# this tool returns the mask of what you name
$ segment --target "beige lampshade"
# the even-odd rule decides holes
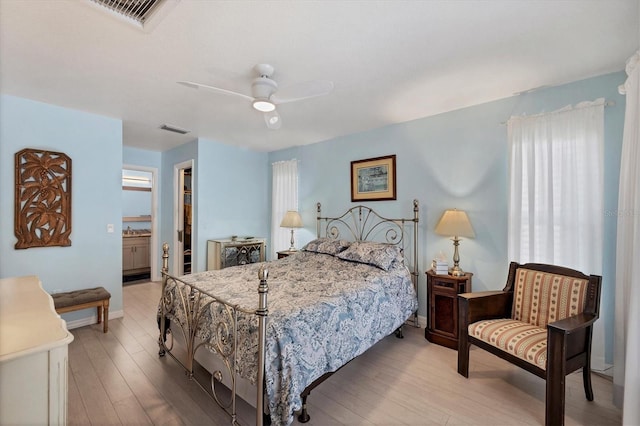
[[[467,215],[464,211],[453,209],[444,212],[437,225],[435,231],[437,234],[451,237],[467,237],[471,238],[475,237],[475,233]]]
[[[300,214],[296,211],[291,211],[291,210],[286,213],[281,222],[280,227],[289,228],[299,228],[303,227],[302,220]]]

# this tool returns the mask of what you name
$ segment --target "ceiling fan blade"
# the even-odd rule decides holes
[[[276,130],[280,128],[281,126],[281,118],[277,110],[272,110],[274,111],[263,113],[265,121],[266,124],[268,128],[272,130]]]
[[[334,87],[333,81],[321,80],[317,80],[315,81],[310,81],[291,85],[280,88],[277,93],[273,94],[270,99],[275,103],[279,104],[302,100],[304,99],[326,95],[332,91]]]
[[[208,85],[187,81],[178,81],[178,83],[191,88],[198,89],[202,88],[205,89],[210,90],[229,95],[233,95],[242,97],[252,102],[254,99],[253,97],[237,92]]]

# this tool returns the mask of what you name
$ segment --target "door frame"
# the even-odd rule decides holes
[[[152,176],[152,183],[151,194],[152,198],[151,213],[151,226],[150,249],[150,277],[151,281],[158,281],[161,279],[160,272],[158,240],[159,236],[158,215],[159,215],[158,196],[158,168],[129,164],[123,164],[122,169],[149,172]]]
[[[196,201],[195,192],[195,161],[193,159],[174,164],[173,183],[174,192],[173,208],[173,227],[172,231],[173,235],[172,242],[172,271],[176,271],[176,275],[182,275],[184,270],[182,251],[182,244],[178,239],[178,231],[182,226],[184,198],[183,197],[183,189],[181,186],[181,171],[190,168],[192,172],[191,188],[192,192],[191,196],[192,206],[192,225],[194,222],[194,213]],[[196,271],[195,267],[196,253],[196,231],[195,226],[192,226],[192,234],[191,253],[192,264],[191,269],[192,273]]]

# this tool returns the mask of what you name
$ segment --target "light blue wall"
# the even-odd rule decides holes
[[[299,159],[299,206],[306,227],[298,233],[301,246],[315,236],[315,203],[321,201],[324,215],[337,214],[356,204],[350,201],[350,161],[393,154],[397,154],[397,201],[370,202],[366,204],[387,216],[411,217],[411,200],[417,198],[420,202],[421,274],[419,283],[420,315],[426,314],[426,283],[424,272],[432,258],[442,250],[450,260],[453,251],[451,241],[434,233],[433,230],[444,209],[455,208],[466,210],[476,232],[476,239],[465,239],[460,246],[461,268],[474,273],[473,289],[477,291],[499,289],[504,286],[508,264],[507,253],[507,129],[505,123],[511,115],[531,114],[554,110],[567,105],[603,97],[616,103],[605,109],[605,210],[603,214],[605,229],[603,272],[603,306],[608,315],[605,319],[607,360],[612,360],[616,219],[604,214],[617,208],[618,181],[625,98],[618,94],[617,87],[624,81],[625,75],[619,72],[405,123],[341,137],[325,142],[273,152],[268,156],[270,162],[295,158]]]
[[[197,238],[198,245],[197,260],[197,271],[206,270],[206,247],[208,239],[228,238],[232,235],[242,236],[268,237],[270,220],[269,201],[271,197],[268,175],[268,153],[256,152],[219,143],[200,138],[198,146],[198,158],[200,167],[196,170],[195,182],[197,194],[196,199],[198,215]]]
[[[268,175],[268,154],[255,152],[204,139],[200,139],[162,153],[161,186],[162,190],[161,227],[161,241],[173,243],[173,210],[174,198],[173,181],[174,165],[194,158],[193,193],[193,229],[192,240],[195,244],[194,271],[204,271],[206,267],[206,258],[207,240],[228,237],[232,235],[247,236],[268,236],[270,215],[268,204],[270,197]]]
[[[33,274],[38,275],[46,291],[65,290],[102,286],[111,293],[111,310],[122,311],[121,205],[122,127],[121,121],[10,96],[2,95],[0,99],[0,196],[0,277],[7,277]],[[51,150],[66,153],[72,159],[72,230],[70,247],[52,247],[15,250],[14,221],[14,154],[24,148]],[[73,320],[96,315],[93,309],[63,315],[66,320]],[[114,233],[107,233],[107,224],[114,224]]]
[[[157,151],[152,151],[135,148],[127,146],[122,146],[123,158],[123,163],[126,165],[133,165],[160,169],[162,162],[162,153]]]

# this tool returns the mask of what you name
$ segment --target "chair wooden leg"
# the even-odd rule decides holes
[[[470,346],[467,341],[466,336],[463,338],[465,339],[459,338],[458,347],[458,373],[466,378],[470,377],[469,376],[469,360]]]
[[[545,426],[560,426],[564,425],[565,396],[565,385],[566,369],[565,364],[566,350],[564,338],[565,336],[561,333],[548,332],[548,351],[546,385],[545,418]]]
[[[586,399],[589,401],[593,401],[594,400],[594,396],[592,387],[591,376],[591,371],[589,366],[588,365],[584,367],[583,368],[583,380]]]
[[[466,378],[469,376],[469,356],[470,346],[468,342],[468,323],[467,319],[468,305],[459,300],[459,301],[458,339],[458,373]]]
[[[583,381],[586,399],[589,401],[594,401],[594,396],[592,387],[591,376],[591,367],[590,369],[591,361],[591,349],[592,335],[592,331],[591,326],[589,330],[588,330],[586,347],[588,348],[586,352],[586,362],[583,368]]]

